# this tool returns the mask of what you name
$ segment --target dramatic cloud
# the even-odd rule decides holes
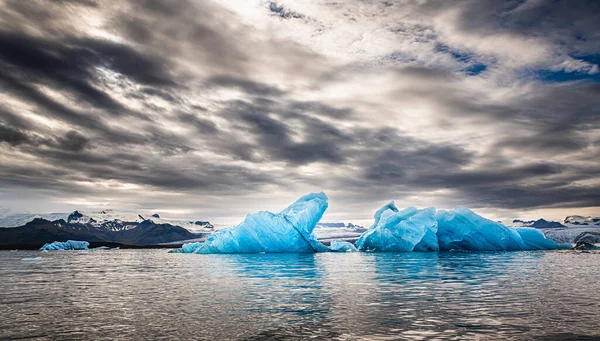
[[[253,1],[147,0],[111,1],[74,0],[32,1],[0,1],[0,204],[16,211],[37,211],[106,208],[166,213],[230,224],[256,209],[278,209],[304,192],[326,190],[332,205],[325,219],[368,222],[375,208],[393,198],[400,205],[449,207],[467,205],[495,218],[559,218],[568,214],[600,211],[600,33],[598,1],[495,1],[489,0],[437,1]]]

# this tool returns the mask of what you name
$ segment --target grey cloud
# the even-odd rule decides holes
[[[285,93],[276,87],[270,86],[249,80],[249,79],[235,77],[229,76],[216,76],[207,80],[207,87],[224,87],[237,88],[242,90],[249,94],[260,96],[279,96]]]
[[[256,148],[268,154],[267,158],[274,161],[283,161],[295,164],[305,164],[313,162],[342,163],[346,158],[341,144],[353,141],[350,137],[332,125],[319,119],[304,115],[297,112],[298,107],[304,104],[294,102],[289,106],[276,102],[259,99],[252,103],[237,101],[228,103],[223,110],[223,114],[238,123],[240,133],[249,132],[257,139]],[[309,106],[320,107],[312,102]]]
[[[181,112],[176,115],[180,121],[193,126],[202,134],[214,134],[218,132],[218,129],[215,123],[209,120],[193,114],[185,112]]]
[[[382,67],[361,59],[361,51],[349,62],[322,55],[292,39],[246,25],[218,3],[182,1],[129,1],[113,7],[111,2],[64,0],[43,5],[8,0],[0,8],[5,25],[0,32],[0,87],[7,100],[0,108],[0,188],[17,188],[34,196],[41,190],[92,196],[114,185],[113,199],[132,191],[120,189],[123,184],[139,185],[139,201],[147,190],[232,198],[266,189],[275,194],[308,189],[331,190],[345,203],[387,200],[397,196],[439,195],[449,202],[476,207],[508,208],[567,207],[600,206],[599,189],[593,182],[597,173],[600,86],[593,81],[552,84],[525,80],[507,85],[482,77],[468,84],[466,75],[443,65],[421,61],[395,68]],[[427,14],[456,10],[464,18],[459,29],[469,32],[504,32],[525,36],[544,31],[550,41],[566,32],[565,49],[557,48],[556,54],[589,53],[596,48],[597,25],[584,9],[595,9],[596,4],[578,3],[568,9],[565,2],[539,2],[539,7],[521,8],[520,2],[464,1],[450,5],[447,1],[422,1],[382,7],[381,11],[408,9]],[[430,25],[400,22],[385,32],[434,48],[441,38]],[[283,25],[311,25],[306,16],[272,1],[261,9],[267,19]],[[104,17],[107,32],[119,38],[120,43],[92,36],[87,27],[75,27],[81,9]],[[434,128],[420,132],[408,129],[413,122],[403,116],[404,109],[423,109],[448,138],[442,139]],[[391,78],[362,94],[350,96],[363,82],[383,76]],[[463,133],[480,130],[490,132],[485,141],[468,139]],[[15,157],[15,152],[25,155],[34,167]],[[576,30],[581,32],[580,43],[573,43]],[[398,51],[396,63],[401,64],[405,55]],[[308,44],[314,43],[315,36],[308,36]],[[80,186],[86,182],[103,186]]]
[[[59,141],[61,148],[76,152],[82,151],[88,144],[90,140],[86,137],[79,133],[75,131],[68,131]]]
[[[5,126],[6,125],[0,125],[0,141],[5,142],[13,146],[29,142],[30,140],[26,134],[20,130]]]

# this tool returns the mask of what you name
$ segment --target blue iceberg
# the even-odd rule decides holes
[[[452,211],[439,211],[436,215],[438,222],[438,238],[440,250],[485,251],[537,250],[550,250],[557,249],[562,247],[550,239],[546,238],[542,232],[534,228],[510,228],[500,223],[484,218],[465,208],[458,208]]]
[[[218,231],[212,234],[195,252],[202,254],[225,253],[280,253],[291,252],[296,253],[329,251],[328,247],[320,243],[313,233],[313,229],[321,218],[328,206],[328,199],[324,192],[312,193],[302,197],[282,211],[276,214],[264,211],[248,215],[244,221],[235,227]]]
[[[538,229],[534,228],[526,228],[514,228],[519,234],[525,245],[525,249],[530,250],[547,250],[563,248],[570,248],[570,246],[561,245],[557,244],[553,239],[546,238],[542,231]]]
[[[201,246],[202,248],[203,243],[199,242],[194,242],[190,243],[187,243],[183,244],[181,248],[177,249],[174,249],[168,252],[172,253],[195,253]]]
[[[451,211],[445,211],[441,210],[437,212],[436,216],[438,223],[438,230],[437,234],[440,250],[449,251],[491,251],[514,250],[522,250],[526,249],[524,244],[520,236],[517,231],[499,223],[480,216],[468,209],[464,208],[458,208]]]
[[[560,248],[555,242],[546,238],[542,232],[533,228],[511,228],[478,215],[466,208],[458,208],[451,211],[437,210],[433,208],[419,209],[410,207],[400,211],[392,201],[374,213],[375,222],[371,228],[362,235],[356,243],[356,247],[362,251],[493,251],[530,250],[546,250]]]
[[[329,249],[334,252],[355,252],[359,250],[355,247],[355,245],[349,242],[345,241],[344,241],[335,240],[331,242]]]
[[[89,246],[89,242],[85,241],[79,241],[69,240],[65,242],[56,241],[52,243],[47,243],[39,249],[42,251],[61,250],[87,250]]]
[[[343,252],[363,251],[384,252],[415,251],[499,251],[522,250],[547,250],[561,247],[551,240],[546,238],[542,232],[533,228],[511,228],[478,215],[466,208],[459,208],[449,211],[432,208],[418,209],[412,206],[400,211],[392,201],[376,211],[374,216],[375,222],[358,240],[354,245],[346,241],[332,241],[329,247],[319,242],[312,231],[328,207],[328,197],[323,193],[312,193],[302,197],[281,212],[275,213],[264,211],[248,215],[244,221],[237,226],[215,232],[202,243],[186,243],[182,248],[171,251],[177,253],[196,253],[203,254],[226,253],[268,253]]]
[[[430,208],[419,210],[414,207],[410,207],[403,210],[399,211],[393,200],[375,213],[375,224],[361,236],[355,246],[362,251],[439,251],[438,242],[436,236],[437,226],[437,222],[435,218],[435,208]]]

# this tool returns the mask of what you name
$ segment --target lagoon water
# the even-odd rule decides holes
[[[421,253],[349,253],[218,255],[170,254],[165,250],[107,250],[103,251],[62,251],[43,253],[38,251],[0,252],[0,339],[105,340],[219,340],[317,339],[420,340],[452,339],[457,340],[596,340],[600,338],[600,253],[583,253],[572,251]],[[22,258],[43,258],[25,262]]]

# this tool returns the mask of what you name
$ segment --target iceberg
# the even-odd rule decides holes
[[[89,242],[85,241],[79,241],[69,240],[65,242],[56,241],[52,243],[47,243],[39,249],[42,251],[61,250],[87,250],[89,246]]]
[[[438,222],[438,230],[437,234],[440,250],[447,251],[492,251],[515,250],[525,250],[526,248],[519,234],[516,230],[478,215],[466,208],[457,208],[451,211],[447,211],[441,210],[436,213],[436,218]]]
[[[375,222],[373,226],[362,235],[356,243],[356,247],[362,251],[438,251],[439,249],[436,234],[438,226],[435,216],[435,208],[429,208],[419,210],[413,206],[400,211],[392,201],[374,213]]]
[[[562,247],[535,228],[511,228],[499,223],[485,218],[465,208],[458,208],[448,211],[432,208],[418,209],[411,206],[400,211],[392,200],[374,213],[374,225],[361,235],[354,245],[346,241],[333,240],[329,248],[318,241],[313,231],[328,206],[328,199],[324,192],[305,195],[279,213],[264,211],[248,215],[243,222],[236,226],[215,232],[202,243],[197,242],[184,244],[181,248],[170,251],[176,253],[218,254],[223,253],[296,253],[319,252],[350,252],[359,251],[376,252],[427,251],[487,251],[542,250],[556,249]]]
[[[333,242],[332,240],[330,247],[329,246],[330,251],[337,252],[355,252],[359,250],[353,244],[349,242],[343,241],[334,240]]]
[[[195,252],[201,254],[228,253],[288,253],[322,252],[329,251],[328,247],[319,242],[313,232],[316,225],[321,218],[328,206],[328,199],[324,192],[319,193],[311,193],[302,197],[285,209],[277,214],[265,211],[248,215],[243,222],[236,226],[213,233]]]
[[[553,240],[545,237],[544,233],[540,230],[535,228],[514,228],[519,234],[525,245],[525,249],[530,250],[543,250],[565,248],[565,245],[559,245]],[[566,248],[570,248],[567,244]]]
[[[457,208],[451,211],[437,210],[433,208],[428,208],[420,210],[414,207],[410,207],[400,211],[392,201],[381,208],[374,214],[375,224],[357,240],[356,247],[362,251],[492,251],[531,250],[548,250],[560,248],[553,240],[546,238],[542,232],[534,228],[511,228],[478,215],[466,208]]]

